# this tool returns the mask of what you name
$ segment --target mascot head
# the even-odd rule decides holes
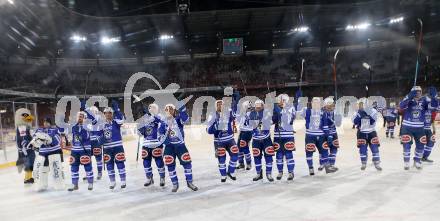
[[[19,108],[21,109],[17,109],[15,113],[15,127],[24,125],[27,126],[32,126],[32,122],[34,119],[34,118],[31,114],[30,110],[23,108]]]

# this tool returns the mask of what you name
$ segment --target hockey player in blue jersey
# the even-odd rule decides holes
[[[216,107],[216,111],[208,117],[208,122],[207,133],[214,135],[214,145],[218,162],[219,169],[221,176],[221,182],[226,182],[227,176],[232,180],[236,180],[234,173],[237,165],[239,149],[237,146],[233,136],[234,136],[233,128],[234,114],[236,110],[236,105],[232,104],[232,108],[228,110],[223,109],[223,100],[219,100],[215,102]],[[228,168],[226,164],[226,159],[228,153],[230,158]]]
[[[398,111],[396,107],[394,102],[390,102],[390,107],[385,110],[384,113],[384,119],[386,123],[386,137],[394,138],[394,133],[396,122],[399,124],[398,120],[399,114],[398,116]]]
[[[38,155],[35,160],[34,169],[34,176],[38,191],[46,190],[48,187],[48,176],[50,172],[55,180],[54,184],[56,189],[64,189],[64,173],[62,167],[63,158],[62,157],[62,152],[60,144],[61,139],[60,134],[58,128],[52,126],[52,120],[49,118],[45,118],[43,123],[43,127],[38,128],[35,132],[31,141],[30,144],[38,153]]]
[[[263,155],[265,160],[266,166],[266,177],[268,181],[273,182],[274,180],[272,177],[272,169],[273,157],[275,154],[272,141],[270,137],[270,127],[272,120],[268,114],[264,114],[264,102],[261,100],[256,100],[255,103],[255,110],[251,112],[249,116],[249,120],[254,129],[253,128],[252,144],[252,148],[257,176],[253,178],[253,181],[257,181],[263,179],[262,163],[262,159]]]
[[[83,165],[85,170],[88,183],[88,190],[93,190],[93,181],[94,177],[93,174],[93,170],[91,160],[91,148],[90,133],[87,129],[84,124],[84,120],[86,117],[86,113],[82,111],[77,113],[77,124],[73,126],[71,131],[72,137],[72,146],[70,160],[69,160],[71,167],[71,172],[72,186],[67,191],[73,191],[78,190],[79,170],[80,165]]]
[[[399,104],[400,108],[403,112],[403,119],[400,133],[401,137],[401,142],[403,146],[404,164],[404,170],[410,170],[411,145],[415,142],[415,148],[414,165],[418,170],[422,169],[421,159],[423,156],[424,147],[427,143],[427,138],[424,130],[425,114],[431,106],[433,108],[437,108],[438,104],[437,97],[437,91],[433,86],[429,90],[429,97],[422,96],[422,89],[418,86],[414,86],[406,97]]]
[[[425,144],[422,160],[422,162],[431,163],[435,162],[429,158],[435,143],[435,127],[433,123],[436,115],[436,109],[429,107],[427,111],[425,112],[425,116],[424,129],[427,141],[426,146]]]
[[[328,121],[325,114],[321,107],[321,98],[314,97],[311,103],[311,107],[302,107],[298,106],[299,114],[305,119],[306,123],[305,149],[306,153],[306,158],[309,169],[309,173],[312,177],[315,173],[314,171],[313,160],[313,154],[317,149],[321,157],[321,161],[324,166],[326,173],[332,173],[337,171],[337,169],[329,164],[328,159],[328,151],[329,147],[326,139],[328,136],[329,131],[328,126]]]
[[[102,118],[97,107],[93,106],[89,108],[89,112],[93,113],[95,117],[94,116],[95,123],[89,125],[90,139],[91,146],[92,150],[92,156],[95,157],[97,168],[97,180],[99,180],[102,178],[103,162],[103,150],[102,146],[103,140],[103,130],[101,122]]]
[[[247,168],[245,169],[249,171],[252,167],[252,161],[251,154],[249,148],[252,138],[252,133],[253,129],[249,122],[249,115],[253,109],[252,102],[248,101],[244,101],[242,104],[242,110],[237,114],[237,118],[239,122],[239,130],[240,130],[238,139],[239,149],[239,156],[238,160],[239,164],[238,168],[243,169],[241,168]],[[246,163],[246,167],[245,166],[245,161]]]
[[[165,122],[167,126],[166,129],[166,135],[164,153],[164,160],[168,170],[171,181],[173,184],[172,192],[177,192],[179,185],[178,179],[176,171],[176,162],[177,158],[184,169],[187,185],[192,191],[196,191],[199,189],[193,184],[192,167],[191,158],[189,153],[185,144],[184,135],[184,125],[189,119],[185,106],[179,104],[179,110],[172,104],[167,104],[165,107]]]
[[[104,159],[110,181],[109,189],[114,189],[116,185],[115,174],[115,168],[114,170],[115,163],[119,174],[121,182],[121,188],[126,188],[126,182],[125,159],[126,161],[125,152],[123,146],[121,132],[121,127],[124,121],[124,117],[120,110],[116,101],[112,101],[112,107],[106,107],[104,110],[105,119],[105,123],[103,127],[103,133],[104,137],[103,139]]]
[[[339,147],[339,143],[338,136],[336,129],[336,127],[341,125],[342,117],[340,114],[335,114],[334,110],[335,106],[333,98],[328,98],[324,99],[324,106],[323,110],[328,123],[327,123],[329,130],[328,134],[326,138],[326,141],[329,147],[329,155],[328,160],[330,165],[336,168],[338,168],[334,165],[336,164],[336,158]],[[320,171],[324,169],[324,166],[322,162],[322,158],[320,155],[320,167],[317,169]]]
[[[361,170],[365,170],[367,165],[368,153],[368,146],[370,147],[372,154],[372,160],[376,169],[379,171],[383,170],[380,165],[380,156],[379,149],[380,143],[376,132],[375,127],[377,120],[378,111],[374,108],[368,106],[368,100],[364,98],[358,101],[358,110],[353,117],[353,122],[357,129],[357,145],[359,149],[360,156],[362,167],[361,165]]]
[[[287,180],[293,180],[294,176],[294,171],[295,163],[293,150],[294,152],[295,150],[294,129],[293,124],[295,119],[296,113],[293,103],[289,103],[289,96],[286,94],[280,94],[277,98],[277,103],[274,107],[272,118],[272,120],[275,125],[273,146],[276,153],[276,160],[278,172],[276,179],[281,180],[283,175],[284,159],[285,157],[287,167],[288,175]]]
[[[160,119],[159,112],[159,108],[157,104],[153,103],[148,106],[148,109],[143,112],[148,115],[142,123],[142,126],[138,130],[143,137],[142,154],[144,170],[146,175],[146,181],[144,185],[146,187],[154,184],[153,174],[152,169],[152,159],[154,158],[156,164],[160,179],[160,186],[165,186],[165,168],[163,158],[163,144],[165,136],[166,130],[166,125],[164,121]]]

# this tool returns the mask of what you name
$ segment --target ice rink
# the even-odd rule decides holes
[[[419,171],[412,167],[410,171],[403,171],[402,149],[398,139],[386,139],[383,128],[379,133],[381,144],[382,172],[376,171],[370,161],[366,171],[360,171],[359,154],[355,145],[355,132],[347,122],[339,135],[341,145],[336,163],[340,170],[336,173],[327,175],[323,172],[318,172],[313,178],[308,175],[304,150],[304,130],[298,130],[296,137],[296,157],[295,178],[293,182],[287,182],[284,175],[283,180],[270,183],[266,180],[253,183],[252,178],[255,174],[254,168],[250,171],[239,170],[237,174],[238,180],[221,183],[212,143],[213,139],[204,132],[204,128],[192,126],[187,128],[187,144],[193,160],[194,183],[199,187],[199,191],[193,193],[185,186],[182,168],[178,170],[181,187],[177,193],[170,193],[171,185],[167,175],[166,187],[160,188],[157,181],[154,187],[144,187],[145,176],[141,162],[136,165],[136,138],[124,143],[128,158],[127,169],[128,186],[124,191],[119,188],[112,191],[108,189],[108,178],[105,173],[103,179],[96,182],[94,191],[88,191],[86,183],[80,183],[80,190],[76,192],[58,191],[35,192],[32,187],[23,185],[23,174],[18,174],[15,168],[0,170],[0,221],[17,220],[135,220],[272,220],[382,220],[438,220],[440,216],[440,151],[435,148],[431,158],[436,162],[432,165],[424,165],[423,170]],[[70,169],[66,163],[65,168],[67,177],[66,184],[70,183]],[[315,168],[317,168],[317,154],[315,154]],[[274,164],[273,173],[275,177],[277,172]],[[154,166],[156,181],[158,176]]]

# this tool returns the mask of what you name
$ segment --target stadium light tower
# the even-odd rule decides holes
[[[293,31],[296,32],[305,32],[309,31],[309,27],[307,26],[301,26],[294,28]]]
[[[110,37],[105,36],[101,38],[101,43],[105,45],[115,43],[115,42],[119,42],[120,40],[119,38],[115,37],[110,38]]]
[[[162,40],[167,40],[175,38],[173,37],[175,36],[171,35],[164,34],[160,36],[159,39]]]
[[[347,31],[361,30],[365,30],[369,28],[371,25],[371,23],[367,22],[363,22],[365,23],[361,23],[353,25],[347,25],[346,28]]]
[[[82,36],[75,34],[71,36],[70,39],[71,40],[75,42],[82,42],[87,40],[88,39],[84,36]]]
[[[405,17],[401,16],[399,17],[398,17],[390,19],[389,24],[392,24],[399,23],[403,22],[404,18]]]

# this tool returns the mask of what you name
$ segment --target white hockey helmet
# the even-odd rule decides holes
[[[412,91],[418,91],[422,92],[422,88],[419,86],[413,86],[411,90]]]
[[[286,94],[281,94],[277,96],[277,101],[279,104],[282,100],[283,102],[284,103],[288,103],[289,101],[289,96]]]
[[[390,107],[394,108],[396,105],[396,103],[394,102],[390,102]]]
[[[102,112],[106,113],[111,112],[109,113],[114,113],[114,112],[113,108],[109,107],[104,108],[104,111]]]
[[[264,105],[264,101],[263,101],[259,99],[255,101],[255,107],[263,107]]]
[[[99,110],[96,106],[92,106],[88,108],[89,111],[95,114],[99,112]]]
[[[334,99],[331,97],[327,97],[329,98],[324,99],[324,106],[328,106],[334,104]]]
[[[159,108],[157,104],[153,103],[151,103],[150,105],[149,103],[148,110],[152,115],[157,115],[159,111]]]

